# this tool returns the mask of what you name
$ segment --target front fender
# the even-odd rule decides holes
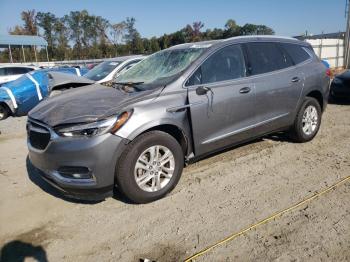
[[[174,113],[167,112],[165,108],[161,108],[155,107],[152,109],[145,110],[142,108],[134,108],[133,114],[124,126],[115,133],[117,135],[127,139],[132,140],[139,135],[149,129],[162,125],[173,125],[187,133],[188,127],[187,119],[187,115],[186,111]]]

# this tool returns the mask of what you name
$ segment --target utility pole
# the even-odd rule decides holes
[[[346,13],[347,23],[345,37],[345,46],[344,50],[345,54],[344,55],[345,61],[344,65],[346,69],[349,69],[350,67],[350,0],[346,0]]]

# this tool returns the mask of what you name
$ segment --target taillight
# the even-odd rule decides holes
[[[331,71],[328,67],[326,70],[326,75],[330,77],[331,77]]]

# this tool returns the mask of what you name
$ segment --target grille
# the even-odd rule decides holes
[[[51,137],[49,129],[43,126],[33,122],[28,122],[28,133],[29,141],[32,147],[42,150],[44,150],[47,146],[49,142]]]

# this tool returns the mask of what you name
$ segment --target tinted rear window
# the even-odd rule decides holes
[[[246,44],[249,61],[249,70],[251,75],[255,75],[274,71],[286,68],[293,65],[289,57],[284,54],[279,46],[275,43],[258,42],[256,43],[250,43]]]
[[[295,64],[298,64],[303,62],[310,58],[310,56],[304,48],[304,47],[299,45],[293,44],[281,43],[281,46],[286,50],[293,60]]]
[[[32,71],[32,69],[30,68],[14,67],[11,67],[7,68],[8,75],[11,75],[24,74],[30,71]]]

